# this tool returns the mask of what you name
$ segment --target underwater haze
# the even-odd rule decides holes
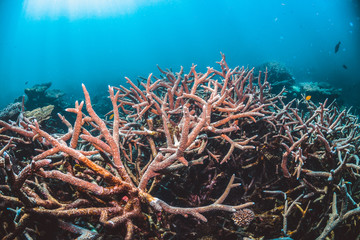
[[[24,89],[40,83],[52,82],[52,88],[60,89],[70,96],[82,98],[81,82],[85,84],[91,93],[107,95],[107,86],[125,84],[125,76],[135,81],[138,76],[147,77],[149,73],[159,74],[156,65],[178,71],[184,65],[186,73],[193,63],[198,65],[198,69],[204,72],[207,66],[216,66],[215,62],[221,59],[220,51],[225,54],[230,67],[241,65],[252,67],[270,61],[277,61],[283,63],[290,69],[297,81],[311,81],[326,82],[343,89],[344,97],[348,104],[359,104],[360,76],[360,5],[358,0],[305,0],[299,1],[279,0],[227,0],[217,1],[213,0],[131,1],[70,0],[66,1],[44,0],[0,0],[0,80],[2,88],[0,103],[1,108],[14,101],[15,98],[24,94]],[[340,40],[339,52],[335,53],[334,48]]]

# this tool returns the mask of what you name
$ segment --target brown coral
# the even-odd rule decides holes
[[[236,211],[236,212],[232,214],[232,219],[237,226],[243,227],[247,227],[251,222],[254,218],[255,216],[254,212],[250,209],[246,208],[242,209],[240,209]]]

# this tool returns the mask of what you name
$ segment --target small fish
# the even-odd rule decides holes
[[[28,81],[26,81],[25,84],[26,86],[28,83]]]
[[[305,97],[305,100],[308,101],[311,99],[311,95],[309,95]]]
[[[335,53],[337,53],[339,49],[341,42],[340,40],[335,47]]]
[[[112,120],[114,118],[114,114],[112,114],[109,116],[109,120]]]
[[[348,69],[348,67],[344,64],[341,66],[345,69]]]

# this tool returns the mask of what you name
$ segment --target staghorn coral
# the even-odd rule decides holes
[[[68,128],[66,134],[49,135],[37,122],[24,119],[19,126],[0,121],[2,139],[7,142],[0,153],[3,158],[0,198],[3,202],[2,215],[15,220],[2,226],[1,232],[7,240],[26,233],[34,238],[50,237],[63,239],[80,238],[124,237],[128,239],[166,239],[176,236],[182,238],[204,237],[213,234],[222,237],[290,237],[298,239],[325,238],[331,231],[335,234],[352,222],[358,222],[357,215],[360,211],[356,204],[360,201],[359,176],[359,128],[356,117],[347,110],[340,110],[335,103],[316,105],[310,101],[294,99],[285,104],[283,100],[284,90],[276,95],[270,94],[266,71],[255,77],[252,69],[239,68],[229,69],[224,56],[219,63],[220,71],[210,68],[203,74],[196,71],[196,66],[192,66],[188,74],[184,74],[182,67],[178,73],[160,69],[162,76],[154,79],[151,75],[137,87],[129,78],[130,88],[109,87],[113,118],[109,121],[100,118],[93,109],[89,93],[83,85],[85,102],[75,103],[75,107],[66,110],[76,115],[76,123],[70,124],[63,116],[59,116]],[[231,221],[231,212],[251,206],[255,216],[245,232],[239,232],[236,225]],[[49,226],[49,221],[56,231],[35,231],[40,227]],[[350,227],[346,236],[352,236],[358,232]],[[215,215],[207,213],[214,210],[218,210]]]
[[[221,135],[238,129],[232,122],[240,118],[251,118],[264,115],[258,111],[265,108],[266,104],[252,104],[249,100],[251,96],[245,93],[246,89],[238,89],[237,102],[249,102],[228,110],[238,114],[231,117],[218,115],[216,122],[211,122],[209,118],[214,107],[221,113],[224,100],[230,97],[227,83],[222,87],[221,96],[216,92],[220,84],[212,78],[216,75],[223,76],[227,82],[232,75],[237,76],[238,84],[243,84],[248,79],[252,80],[252,71],[237,68],[225,76],[228,69],[223,59],[221,72],[209,68],[206,74],[198,74],[193,66],[189,74],[183,78],[180,74],[175,82],[156,81],[151,84],[151,74],[143,92],[128,79],[132,87],[130,90],[123,88],[109,88],[114,117],[112,123],[100,119],[93,109],[89,94],[83,85],[88,116],[84,115],[82,109],[84,102],[76,103],[74,108],[67,110],[76,114],[76,122],[72,126],[63,116],[59,116],[69,129],[67,134],[53,136],[42,130],[36,120],[32,122],[28,120],[21,123],[21,128],[1,121],[2,131],[10,130],[40,145],[44,149],[29,160],[25,167],[18,173],[13,173],[11,157],[5,158],[7,183],[10,187],[1,197],[10,204],[24,206],[25,217],[44,216],[62,218],[96,217],[104,227],[112,228],[125,225],[127,239],[131,238],[135,228],[134,221],[142,218],[142,205],[149,207],[154,211],[163,211],[168,213],[194,217],[202,221],[208,221],[203,213],[215,210],[234,212],[238,209],[254,204],[250,202],[235,206],[223,204],[231,189],[240,185],[234,183],[234,176],[230,179],[225,191],[212,203],[205,206],[189,207],[174,207],[149,193],[159,181],[159,176],[172,173],[192,165],[200,164],[207,158],[205,154],[206,138],[202,138],[200,133],[208,131]],[[55,191],[51,178],[76,190],[69,194]],[[246,140],[236,144],[241,144],[241,148],[254,148],[246,145],[250,140]],[[169,130],[170,126],[179,125],[179,130]],[[205,90],[209,93],[204,93],[205,83],[210,83]],[[130,106],[133,110],[126,110],[126,105]],[[23,225],[19,224],[15,229],[20,229]],[[257,94],[262,98],[262,94],[259,90]],[[61,224],[71,224],[65,221]],[[153,125],[151,119],[155,120]]]

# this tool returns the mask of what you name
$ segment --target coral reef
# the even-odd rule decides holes
[[[324,239],[330,235],[334,238],[353,238],[360,234],[360,230],[354,227],[359,224],[360,202],[359,124],[356,117],[347,110],[327,101],[317,104],[305,99],[284,100],[284,89],[276,94],[271,94],[267,71],[254,75],[254,69],[229,68],[223,54],[219,70],[208,68],[206,73],[197,73],[195,64],[186,75],[182,67],[178,73],[160,69],[161,77],[150,76],[138,85],[127,79],[131,87],[108,87],[112,109],[108,120],[100,118],[93,108],[89,92],[83,84],[85,102],[76,102],[75,107],[66,109],[77,117],[72,125],[64,116],[58,115],[68,129],[67,133],[53,135],[46,132],[36,119],[21,118],[17,123],[0,121],[1,156],[0,171],[1,226],[0,233],[7,240],[22,235],[36,239],[161,239],[226,239],[247,238]]]

